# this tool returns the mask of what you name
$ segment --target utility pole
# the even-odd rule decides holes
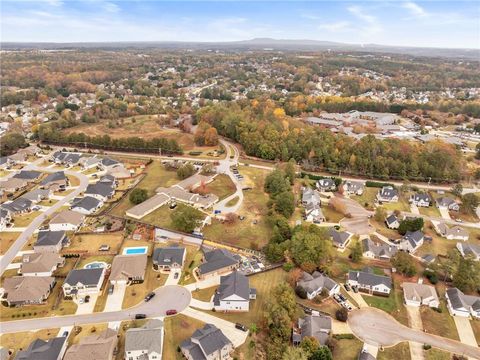
[[[430,178],[429,176],[428,185],[430,185],[431,180],[431,176]]]
[[[161,156],[162,155],[160,146],[159,148],[159,156]]]

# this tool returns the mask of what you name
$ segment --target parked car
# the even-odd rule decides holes
[[[108,295],[112,295],[114,291],[114,286],[113,284],[109,286],[108,291]]]
[[[150,301],[155,295],[155,293],[153,292],[151,292],[147,294],[144,299],[146,303],[147,302]]]
[[[65,337],[67,337],[69,335],[69,331],[64,331],[62,336]]]
[[[177,314],[177,310],[173,309],[169,310],[167,310],[166,313],[167,317],[169,315],[173,315]]]
[[[177,271],[174,275],[174,279],[178,279],[179,275],[179,274]]]
[[[135,319],[145,319],[147,317],[146,314],[136,314],[135,317]]]
[[[177,203],[176,202],[172,202],[169,204],[169,208],[171,209],[175,209],[177,207]]]
[[[359,292],[358,287],[354,286],[352,286],[352,291],[353,289],[354,293],[358,293]]]
[[[348,284],[344,284],[344,287],[346,291],[350,291],[351,289],[351,288]]]
[[[83,304],[85,302],[83,298],[80,298],[79,300],[79,304]]]
[[[334,294],[333,297],[336,302],[341,303],[341,300],[338,294]]]
[[[348,301],[347,300],[345,296],[342,295],[344,294],[338,294],[338,296],[342,302]]]
[[[247,331],[248,331],[247,327],[245,325],[238,323],[236,323],[235,326],[235,328],[246,332]]]
[[[87,295],[85,298],[85,303],[89,303],[90,299],[90,295]]]

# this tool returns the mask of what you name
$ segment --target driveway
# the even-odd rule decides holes
[[[363,341],[371,345],[389,347],[403,341],[408,341],[417,342],[421,344],[429,344],[433,347],[449,352],[458,354],[459,353],[469,357],[480,358],[480,349],[454,340],[412,329],[403,325],[398,322],[390,315],[381,310],[373,308],[363,308],[361,309],[352,311],[349,316],[348,323],[354,335]]]
[[[350,291],[349,290],[348,295],[352,297],[353,300],[357,303],[360,308],[368,308],[369,306],[366,302],[362,295],[358,292],[359,293],[355,293],[354,291]]]
[[[478,346],[469,318],[454,316],[453,319],[454,319],[458,334],[459,334],[460,341],[465,344],[473,346]]]
[[[198,300],[194,298],[192,298],[189,306],[197,309],[208,310],[212,310],[213,306],[213,302],[207,302]]]
[[[48,328],[59,328],[68,326],[98,323],[107,323],[128,320],[133,320],[137,313],[145,314],[150,318],[165,316],[166,311],[172,309],[182,312],[189,304],[191,300],[191,295],[189,291],[181,286],[172,285],[170,286],[163,286],[155,291],[156,295],[150,302],[143,302],[131,308],[117,311],[107,311],[90,314],[60,316],[0,322],[0,333],[6,333],[26,331]]]
[[[421,317],[420,311],[420,307],[410,306],[406,305],[405,308],[406,308],[409,321],[409,324],[411,328],[416,330],[423,331],[423,323]],[[409,345],[411,357],[413,359],[417,359],[422,360],[426,357],[424,357],[423,345],[417,342],[409,341]]]
[[[449,210],[445,208],[438,208],[442,218],[447,220],[451,220],[450,213],[449,215]]]
[[[238,347],[244,343],[248,335],[248,331],[246,332],[236,329],[234,323],[230,322],[209,314],[205,312],[193,309],[191,307],[187,307],[182,313],[187,316],[197,319],[206,323],[209,323],[214,325],[221,329],[225,336],[233,343],[234,347]]]
[[[185,286],[189,291],[193,291],[196,289],[202,289],[220,285],[220,277],[221,276],[217,275],[216,276],[210,277],[204,280],[197,281],[196,283],[189,284]]]
[[[178,269],[170,271],[170,272],[167,279],[165,283],[165,285],[177,285],[180,279],[181,275],[181,271],[180,269],[176,270]],[[177,274],[177,276],[175,279],[175,274]]]
[[[100,294],[89,294],[90,296],[89,302],[84,302],[80,304],[77,298],[74,301],[77,305],[76,315],[86,314],[90,314],[93,313],[94,308],[99,295]]]
[[[114,311],[121,310],[123,301],[127,287],[128,286],[124,283],[118,283],[114,285],[114,289],[112,294],[111,295],[107,295],[107,299],[104,311]]]
[[[420,213],[418,207],[413,203],[411,203],[410,206],[411,213],[415,214],[416,215],[420,215]]]

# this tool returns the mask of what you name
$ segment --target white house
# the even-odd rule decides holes
[[[424,193],[414,193],[416,194],[412,194],[409,200],[410,202],[414,204],[418,207],[429,207],[431,202],[430,196],[428,194]]]
[[[250,300],[256,297],[256,290],[249,288],[249,282],[246,276],[234,270],[231,274],[225,276],[221,276],[220,280],[220,284],[213,298],[214,307],[216,311],[233,312],[242,312],[249,311],[249,306]]]
[[[75,211],[68,210],[64,210],[57,214],[49,223],[49,227],[51,231],[76,231],[82,226],[85,216],[85,215]]]
[[[374,274],[371,269],[367,268],[367,269],[361,271],[353,270],[349,271],[347,279],[347,283],[348,285],[356,287],[361,291],[373,294],[388,296],[392,290],[393,286],[391,278],[386,276]]]
[[[480,297],[476,296],[465,295],[463,292],[456,288],[451,288],[446,290],[447,307],[451,315],[454,316],[469,317],[471,316],[480,319]]]
[[[340,287],[337,283],[327,276],[317,271],[310,275],[306,272],[302,272],[302,276],[296,285],[303,288],[307,293],[307,299],[313,299],[323,291],[325,290],[328,296],[332,296],[340,291]]]
[[[164,335],[163,321],[156,319],[150,321],[141,327],[128,329],[125,334],[125,360],[158,360],[162,359]]]
[[[93,268],[91,269],[77,269],[70,271],[65,280],[62,286],[65,297],[81,297],[85,295],[94,294],[99,293],[104,280],[105,274],[105,268]]]
[[[404,300],[406,305],[420,307],[421,305],[425,305],[430,307],[437,308],[439,307],[439,299],[436,290],[434,286],[428,285],[421,283],[415,283],[405,282],[402,284],[404,295]]]
[[[377,197],[376,197],[379,202],[398,202],[399,198],[399,195],[397,190],[391,186],[385,186],[377,193]]]

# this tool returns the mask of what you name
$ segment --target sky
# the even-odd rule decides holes
[[[263,37],[282,39],[306,39],[361,44],[456,48],[480,48],[480,3],[475,1],[262,1],[133,1],[87,0],[82,1],[60,0],[40,0],[34,1],[12,0],[0,0],[0,41],[5,42],[107,42],[130,41],[235,41]]]

